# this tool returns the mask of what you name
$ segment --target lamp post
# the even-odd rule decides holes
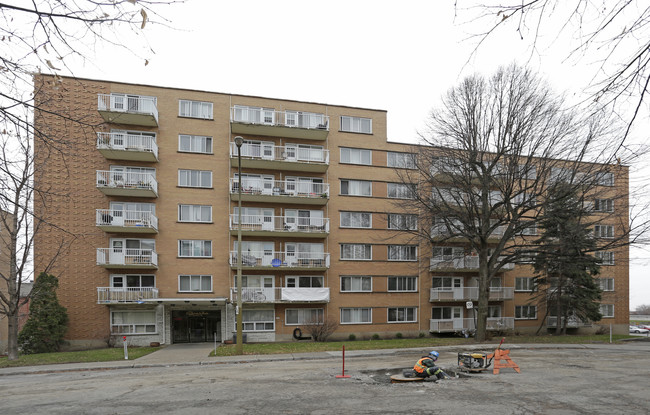
[[[236,317],[236,355],[243,355],[243,331],[242,308],[242,293],[243,289],[242,284],[242,222],[242,211],[241,200],[242,196],[241,153],[241,147],[243,143],[243,138],[237,135],[234,139],[237,148],[238,166],[238,221],[237,236],[238,240],[237,247],[237,275],[236,280],[237,294]]]

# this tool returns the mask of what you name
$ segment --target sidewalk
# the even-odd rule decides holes
[[[221,356],[215,357],[208,356],[215,346],[211,343],[197,343],[193,344],[175,344],[166,346],[150,354],[134,360],[124,360],[103,362],[81,363],[74,363],[6,368],[0,369],[0,376],[50,373],[78,371],[110,370],[152,367],[248,363],[260,361],[282,361],[328,359],[342,359],[342,351],[328,351],[322,352],[264,355]],[[623,345],[602,343],[586,344],[506,344],[503,348],[514,349],[593,349],[629,347],[637,347],[646,352],[650,349],[650,342],[629,342],[635,345],[627,344]],[[410,348],[404,349],[349,350],[345,352],[346,359],[358,357],[398,355],[404,354],[419,356],[428,353],[429,348]],[[489,351],[494,349],[498,343],[445,346],[434,347],[442,353],[451,353],[475,351]]]

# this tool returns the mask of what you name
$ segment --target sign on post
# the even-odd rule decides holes
[[[128,355],[127,340],[126,342],[127,338],[126,336],[123,336],[124,355],[124,359],[127,360],[128,360]]]

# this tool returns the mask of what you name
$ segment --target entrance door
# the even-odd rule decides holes
[[[452,312],[453,328],[457,330],[460,330],[464,328],[463,325],[463,314],[462,307],[452,307]]]
[[[206,325],[206,321],[205,317],[188,317],[189,334],[190,342],[192,343],[199,342],[203,342],[207,341],[206,334],[207,336]]]
[[[173,343],[185,343],[208,342],[214,341],[216,333],[216,340],[221,342],[221,331],[220,317],[221,315],[219,311],[188,311],[178,310],[172,312],[172,338]]]
[[[124,240],[113,240],[111,244],[111,248],[109,254],[109,264],[125,264],[124,249]]]

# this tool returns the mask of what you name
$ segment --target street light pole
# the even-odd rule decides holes
[[[243,138],[237,135],[234,139],[237,148],[238,166],[238,221],[237,236],[238,240],[237,247],[237,273],[236,282],[237,294],[236,317],[236,355],[243,355],[243,339],[242,298],[242,293],[243,289],[242,284],[242,208],[241,204],[242,194],[241,154],[241,147],[243,143]]]

